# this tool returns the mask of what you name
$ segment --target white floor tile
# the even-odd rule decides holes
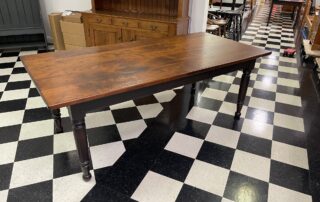
[[[153,103],[155,104],[142,105],[137,107],[138,110],[143,119],[154,118],[158,116],[159,114],[163,109],[162,105],[159,103]]]
[[[159,101],[158,102],[162,103],[166,102],[170,102],[176,95],[176,93],[172,90],[166,90],[168,91],[164,91],[159,93],[154,94],[155,98]]]
[[[219,90],[208,88],[206,88],[204,92],[203,92],[201,96],[208,98],[211,98],[212,99],[224,101],[224,100],[226,96],[227,92]]]
[[[22,186],[36,183],[48,180],[51,180],[53,177],[53,157],[51,154],[50,156],[46,156],[17,162],[14,163],[12,174],[10,185],[10,188],[13,188]]]
[[[292,95],[284,94],[280,93],[276,93],[276,102],[292,105],[300,107],[302,107],[301,97]]]
[[[273,101],[268,100],[254,97],[251,97],[249,103],[249,105],[247,106],[254,108],[268,111],[273,112],[275,111],[275,102]]]
[[[0,191],[0,201],[3,202],[7,201],[8,194],[8,190],[2,190],[4,191]]]
[[[219,110],[219,112],[226,114],[228,114],[234,116],[237,108],[237,105],[233,103],[227,102],[223,102]],[[243,119],[246,115],[247,110],[247,106],[243,106],[241,112],[241,116]]]
[[[271,158],[278,161],[288,164],[306,169],[309,169],[307,151],[306,149],[294,146],[279,142],[275,141],[272,142]]]
[[[55,134],[54,137],[54,153],[56,154],[71,151],[76,150],[75,140],[74,139],[73,132],[65,132],[67,133]]]
[[[239,90],[240,86],[235,84],[232,84],[231,87],[230,87],[228,92],[235,93],[233,94],[238,94],[239,92]],[[253,89],[250,87],[248,87],[246,95],[249,96],[253,95],[252,94]]]
[[[268,124],[257,121],[249,120],[250,119],[245,119],[243,124],[241,132],[244,133],[255,136],[271,140],[273,136],[273,125]]]
[[[28,75],[30,74],[24,73],[20,74],[12,74],[9,79],[9,83],[10,82],[22,81],[31,80],[30,76]]]
[[[32,97],[27,99],[26,108],[26,109],[30,109],[39,108],[46,107],[46,105],[42,98],[39,96],[37,97]]]
[[[2,113],[0,113],[0,127],[3,127],[8,126],[21,124],[23,120],[24,114],[24,110],[20,110],[22,111],[17,111]]]
[[[211,142],[225,146],[236,149],[240,135],[240,132],[224,128],[212,125],[207,135],[205,140]]]
[[[196,158],[196,157],[198,154],[203,143],[203,140],[191,136],[176,132],[172,137],[166,146],[165,149],[191,158]]]
[[[75,174],[66,176],[65,177],[57,178],[53,180],[53,202],[62,202],[60,201],[76,202],[81,201],[88,192],[94,187],[96,183],[95,179],[94,172],[91,171],[92,177],[89,182],[84,182],[82,178],[82,173]]]
[[[213,77],[212,80],[215,81],[221,82],[225,83],[229,83],[232,84],[234,80],[235,77],[227,75],[219,75],[221,76]]]
[[[302,118],[292,116],[278,113],[275,113],[274,116],[274,125],[299,131],[304,132],[304,122]]]
[[[10,142],[8,143],[0,144],[0,165],[5,164],[11,163],[14,162],[17,148],[18,142]]]
[[[279,66],[278,69],[279,72],[283,72],[293,74],[298,74],[298,69],[296,68],[281,66]]]
[[[120,134],[122,140],[127,140],[131,139],[138,138],[147,127],[147,126],[144,120],[135,120],[137,121],[133,121],[121,123],[117,124],[117,127]]]
[[[217,114],[217,112],[202,108],[198,107],[193,107],[188,114],[186,118],[189,119],[205,123],[212,124]]]
[[[34,50],[32,51],[21,51],[19,54],[19,56],[29,55],[33,55],[38,53],[38,51]]]
[[[276,92],[277,86],[276,84],[271,84],[273,83],[267,82],[255,81],[254,86],[254,88],[258,89],[263,90],[274,92]]]
[[[204,162],[197,160],[195,160],[187,177],[185,181],[186,184],[193,186],[206,191],[212,193],[216,195],[223,196],[224,191],[225,189],[229,174],[229,170]]]
[[[15,90],[7,91],[3,92],[3,94],[1,98],[1,101],[5,101],[21,99],[28,98],[29,90],[30,89],[23,89],[19,90]]]
[[[261,75],[274,77],[278,77],[278,72],[277,71],[266,69],[262,69],[262,68],[258,70],[258,74]]]
[[[11,68],[3,68],[2,70],[1,68],[0,75],[0,76],[9,75],[12,73],[13,69]]]
[[[112,105],[110,107],[111,110],[122,109],[127,108],[134,107],[136,106],[132,100],[124,102],[118,104]]]
[[[280,85],[290,87],[296,88],[300,88],[300,86],[299,81],[295,80],[282,78],[278,78],[277,80],[277,84]]]
[[[18,58],[17,56],[13,56],[11,57],[0,57],[0,64],[3,63],[10,63],[15,62],[19,59]]]
[[[236,150],[233,160],[231,168],[231,170],[254,178],[268,182],[269,181],[270,169],[270,165],[271,163],[270,159],[250,153],[239,150]]]
[[[296,58],[286,57],[279,57],[279,61],[285,62],[292,63],[296,64],[297,63],[297,59]],[[293,46],[295,45],[291,44],[290,45],[286,43],[286,46],[290,46],[288,47]]]
[[[90,150],[93,166],[94,169],[97,169],[105,167],[112,166],[121,156],[126,150],[122,141],[117,141],[119,142],[114,142],[106,144],[95,146],[91,147]]]
[[[103,112],[99,112],[87,114],[86,118],[85,116],[86,126],[88,129],[91,128],[99,127],[109,125],[115,124],[115,121],[111,112],[112,111],[101,111]]]
[[[26,123],[22,124],[20,133],[19,140],[23,140],[30,139],[47,136],[55,134],[54,133],[54,121],[51,119],[47,120],[41,121]]]
[[[312,202],[312,197],[309,195],[308,195],[298,192],[270,183],[269,185],[268,196],[268,202],[286,202],[284,201],[291,202]]]
[[[174,202],[176,199],[183,185],[183,183],[173,179],[156,173],[151,171],[149,171],[133,194],[131,198],[138,201],[143,202]]]

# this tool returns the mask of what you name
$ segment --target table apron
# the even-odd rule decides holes
[[[207,79],[224,74],[229,73],[234,71],[252,67],[252,63],[255,63],[256,59],[251,60],[226,67],[219,68],[210,72],[205,72],[195,75],[179,79],[165,83],[139,89],[128,92],[123,93],[94,100],[74,105],[69,106],[71,110],[79,116],[83,117],[87,113],[91,111],[97,110],[111,105],[116,104],[127,101],[132,99],[146,96],[160,92],[178,87]]]

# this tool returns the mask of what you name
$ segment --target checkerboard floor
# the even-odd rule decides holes
[[[243,35],[241,42],[261,47],[272,51],[272,55],[258,59],[252,75],[242,116],[238,122],[233,120],[240,80],[242,72],[235,72],[198,83],[198,101],[193,105],[188,86],[163,92],[141,99],[134,100],[108,107],[103,111],[89,113],[86,118],[88,136],[93,164],[93,179],[83,183],[67,111],[62,109],[63,122],[65,133],[53,135],[53,121],[29,76],[20,61],[19,56],[27,54],[37,54],[43,50],[31,50],[1,51],[0,57],[0,201],[166,201],[284,201],[297,202],[312,201],[309,185],[309,170],[299,77],[296,58],[282,57],[283,49],[294,46],[294,38],[291,18],[280,15],[279,8],[274,12],[270,26],[265,26],[269,6],[264,6]]]

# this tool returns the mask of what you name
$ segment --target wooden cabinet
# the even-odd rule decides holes
[[[121,34],[121,30],[120,28],[116,28],[111,26],[93,24],[89,26],[90,38],[89,37],[90,43],[90,44],[94,44],[96,46],[108,44],[113,44],[118,43],[122,41]]]
[[[188,16],[189,0],[123,0],[119,1],[109,0],[92,0],[92,11],[82,13],[85,30],[87,46],[96,46],[116,43],[133,41],[154,38],[159,38],[177,35],[186,34],[188,33],[189,18]]]

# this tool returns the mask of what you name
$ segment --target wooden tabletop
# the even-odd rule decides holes
[[[21,57],[22,61],[40,93],[49,108],[53,109],[85,102],[138,89],[168,82],[177,79],[184,78],[206,72],[254,59],[271,53],[265,50],[226,39],[206,33],[199,33],[183,36],[179,36],[168,38],[127,43],[96,47],[85,48],[78,50],[25,56]]]

